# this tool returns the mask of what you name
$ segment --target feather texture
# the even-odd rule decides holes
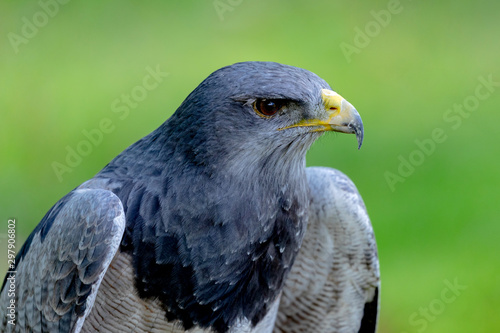
[[[378,306],[378,290],[380,286],[378,257],[373,230],[362,199],[354,185],[345,175],[333,168],[307,168],[307,175],[311,195],[310,216],[306,234],[301,249],[284,288],[274,333],[303,333],[312,332],[319,333],[340,333],[375,332]]]

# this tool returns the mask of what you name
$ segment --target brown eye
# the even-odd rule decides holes
[[[262,115],[267,116],[272,116],[282,109],[285,103],[283,100],[258,99],[257,99],[254,104],[254,108]]]

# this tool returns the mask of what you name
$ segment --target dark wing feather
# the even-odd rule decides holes
[[[0,332],[79,332],[85,318],[92,307],[101,281],[110,263],[118,248],[124,231],[125,220],[121,200],[111,192],[106,190],[79,189],[72,192],[59,201],[48,213],[29,237],[16,258],[16,290],[14,298],[10,297],[4,281],[3,291],[0,297],[0,304],[8,304],[11,299],[15,299],[16,309],[16,326],[8,324],[4,305],[0,310]]]

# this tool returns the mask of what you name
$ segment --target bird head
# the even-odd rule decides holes
[[[224,157],[225,165],[238,160],[241,165],[254,163],[256,159],[274,153],[281,158],[291,152],[296,156],[305,157],[305,153],[312,143],[323,133],[329,131],[355,134],[360,148],[363,138],[363,126],[360,116],[354,107],[340,95],[332,90],[328,84],[316,74],[300,68],[271,62],[241,62],[219,69],[206,78],[185,100],[174,116],[183,120],[183,124],[190,124],[187,128],[196,131],[189,136],[195,153],[201,156],[200,160],[207,161],[211,156]]]

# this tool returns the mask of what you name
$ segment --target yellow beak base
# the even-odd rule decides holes
[[[326,116],[321,119],[305,119],[296,124],[279,129],[281,130],[296,127],[313,127],[312,131],[316,132],[331,131],[346,133],[351,133],[355,134],[358,142],[358,149],[361,147],[364,135],[363,124],[360,116],[356,109],[350,103],[337,93],[328,89],[321,89],[321,96],[323,101],[324,109],[321,113]]]

